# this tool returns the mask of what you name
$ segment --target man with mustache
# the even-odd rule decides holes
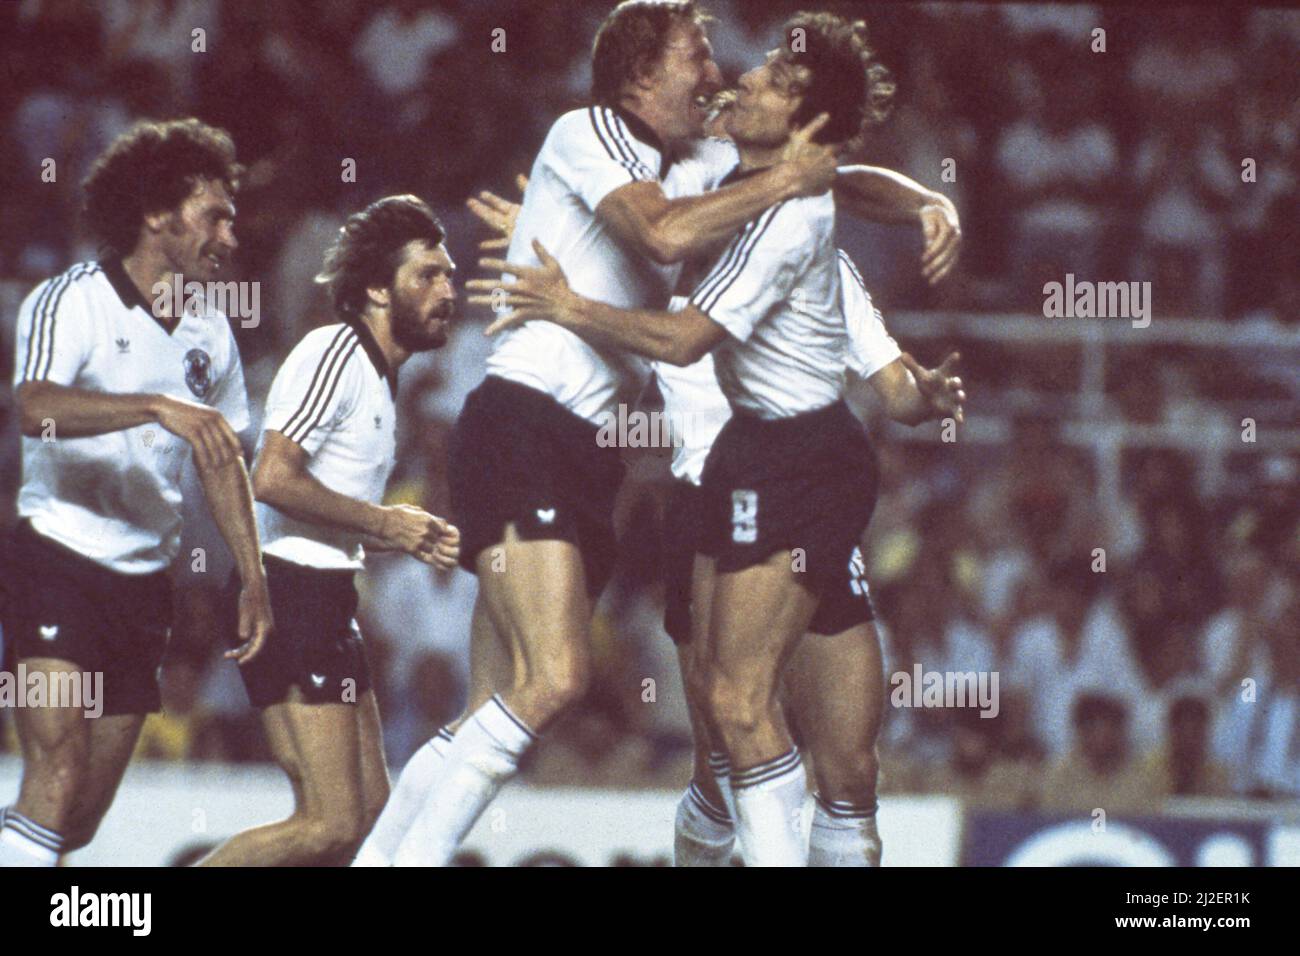
[[[460,532],[444,520],[413,506],[380,504],[395,462],[397,373],[411,355],[444,346],[455,305],[454,270],[440,222],[425,202],[407,194],[380,199],[347,220],[316,279],[327,288],[340,321],[312,331],[294,348],[277,374],[268,397],[263,442],[252,472],[271,598],[279,625],[274,645],[241,673],[252,703],[259,708],[271,751],[293,785],[296,810],[287,820],[241,832],[216,849],[201,865],[213,866],[347,864],[383,808],[389,788],[378,710],[355,614],[358,600],[353,578],[364,566],[365,550],[397,550],[446,571],[455,567]]]

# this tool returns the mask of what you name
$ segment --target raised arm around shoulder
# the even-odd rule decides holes
[[[704,195],[669,199],[658,182],[633,182],[610,193],[597,206],[596,215],[611,228],[619,239],[635,248],[643,255],[660,264],[671,264],[713,249],[772,205],[799,194],[796,169],[790,164],[778,164],[757,174]]]
[[[840,167],[833,186],[833,193],[837,206],[860,219],[891,224],[912,224],[918,221],[922,209],[929,204],[951,204],[947,198],[902,174],[885,168],[860,165]]]

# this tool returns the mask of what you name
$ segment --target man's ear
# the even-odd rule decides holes
[[[143,218],[143,228],[152,233],[162,233],[170,224],[176,213],[172,210],[157,210],[150,212],[146,212]]]
[[[367,287],[367,297],[370,303],[378,307],[388,307],[390,303],[390,290],[386,287]]]
[[[660,64],[657,60],[649,58],[643,58],[636,65],[633,71],[633,84],[638,90],[645,91],[651,89],[657,82]]]

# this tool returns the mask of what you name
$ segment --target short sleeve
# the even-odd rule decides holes
[[[553,127],[546,147],[550,153],[548,160],[554,171],[593,213],[603,198],[616,189],[637,181],[659,182],[658,172],[662,158],[658,150],[632,136],[623,120],[612,109],[595,106],[565,114]]]
[[[354,404],[356,363],[351,361],[360,345],[359,339],[346,325],[314,331],[304,338],[289,355],[276,375],[268,396],[262,430],[276,430],[304,448],[309,455],[314,455],[333,431],[341,425]]]
[[[755,326],[774,306],[788,297],[795,284],[804,273],[816,249],[801,218],[796,215],[781,216],[781,210],[788,205],[782,201],[745,226],[725,249],[716,263],[690,297],[690,303],[726,329],[733,338],[744,342],[751,335]]]
[[[842,303],[847,333],[845,364],[848,370],[865,380],[900,357],[902,352],[896,341],[889,335],[880,312],[874,305],[859,272],[847,254],[842,250],[838,251]]]
[[[245,380],[237,344],[228,322],[222,318],[227,338],[224,367],[220,370],[215,387],[209,398],[209,404],[221,412],[234,431],[241,432],[248,428],[251,423]]]
[[[27,381],[45,381],[64,386],[74,385],[89,356],[93,341],[93,331],[85,297],[74,269],[40,284],[21,304],[17,318],[13,382],[15,387]]]

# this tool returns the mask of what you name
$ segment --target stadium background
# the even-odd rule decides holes
[[[919,279],[919,232],[845,222],[840,233],[900,342],[930,364],[959,347],[971,398],[957,442],[942,442],[939,427],[891,428],[868,402],[861,410],[878,442],[884,484],[870,535],[869,576],[887,644],[887,672],[998,672],[1000,716],[982,721],[972,709],[888,707],[881,745],[887,862],[1002,862],[1036,833],[1097,832],[1093,808],[1132,822],[1177,862],[1300,862],[1300,521],[1298,515],[1300,304],[1295,220],[1300,101],[1300,14],[1284,10],[1067,5],[713,3],[712,42],[729,81],[771,47],[779,20],[802,5],[865,14],[877,49],[899,79],[899,106],[862,155],[943,191],[959,205],[966,244],[958,271],[936,291]],[[514,199],[513,175],[526,172],[552,118],[584,99],[590,41],[610,2],[101,2],[26,0],[0,9],[1,89],[0,361],[11,369],[14,312],[33,283],[92,253],[77,225],[78,185],[94,155],[136,118],[195,115],[231,130],[249,172],[238,202],[238,279],[261,282],[261,324],[237,331],[253,403],[259,407],[279,361],[305,330],[329,318],[310,278],[341,219],[373,198],[409,190],[431,201],[449,227],[451,252],[468,278],[484,231],[463,201],[483,187]],[[532,754],[504,814],[548,825],[513,830],[485,821],[479,832],[494,863],[550,849],[590,862],[662,859],[670,838],[672,793],[688,776],[689,737],[670,644],[660,631],[659,532],[668,451],[628,453],[633,475],[619,506],[624,553],[596,620],[599,675],[588,701]],[[207,549],[205,573],[177,566],[182,598],[164,675],[166,715],[150,719],[137,762],[91,859],[120,860],[143,826],[179,835],[150,849],[154,863],[287,807],[288,792],[272,772],[233,665],[220,663],[216,593],[230,565],[200,507],[190,521],[183,553]],[[364,620],[394,769],[463,703],[472,578],[378,556],[364,578]],[[402,371],[400,459],[390,494],[445,512],[444,443],[465,394],[482,378],[484,316],[465,312],[450,345]],[[1042,317],[1044,281],[1152,282],[1152,323]],[[0,398],[0,478],[7,525],[19,476],[16,422],[8,389]],[[624,844],[574,846],[576,811],[609,814],[609,832],[659,828]],[[0,756],[0,792],[16,786],[17,760]],[[15,748],[10,716],[0,710],[0,754]],[[46,157],[57,160],[56,182],[40,179]],[[1105,30],[1106,52],[1092,52],[1094,28]],[[179,801],[171,831],[159,814]]]

